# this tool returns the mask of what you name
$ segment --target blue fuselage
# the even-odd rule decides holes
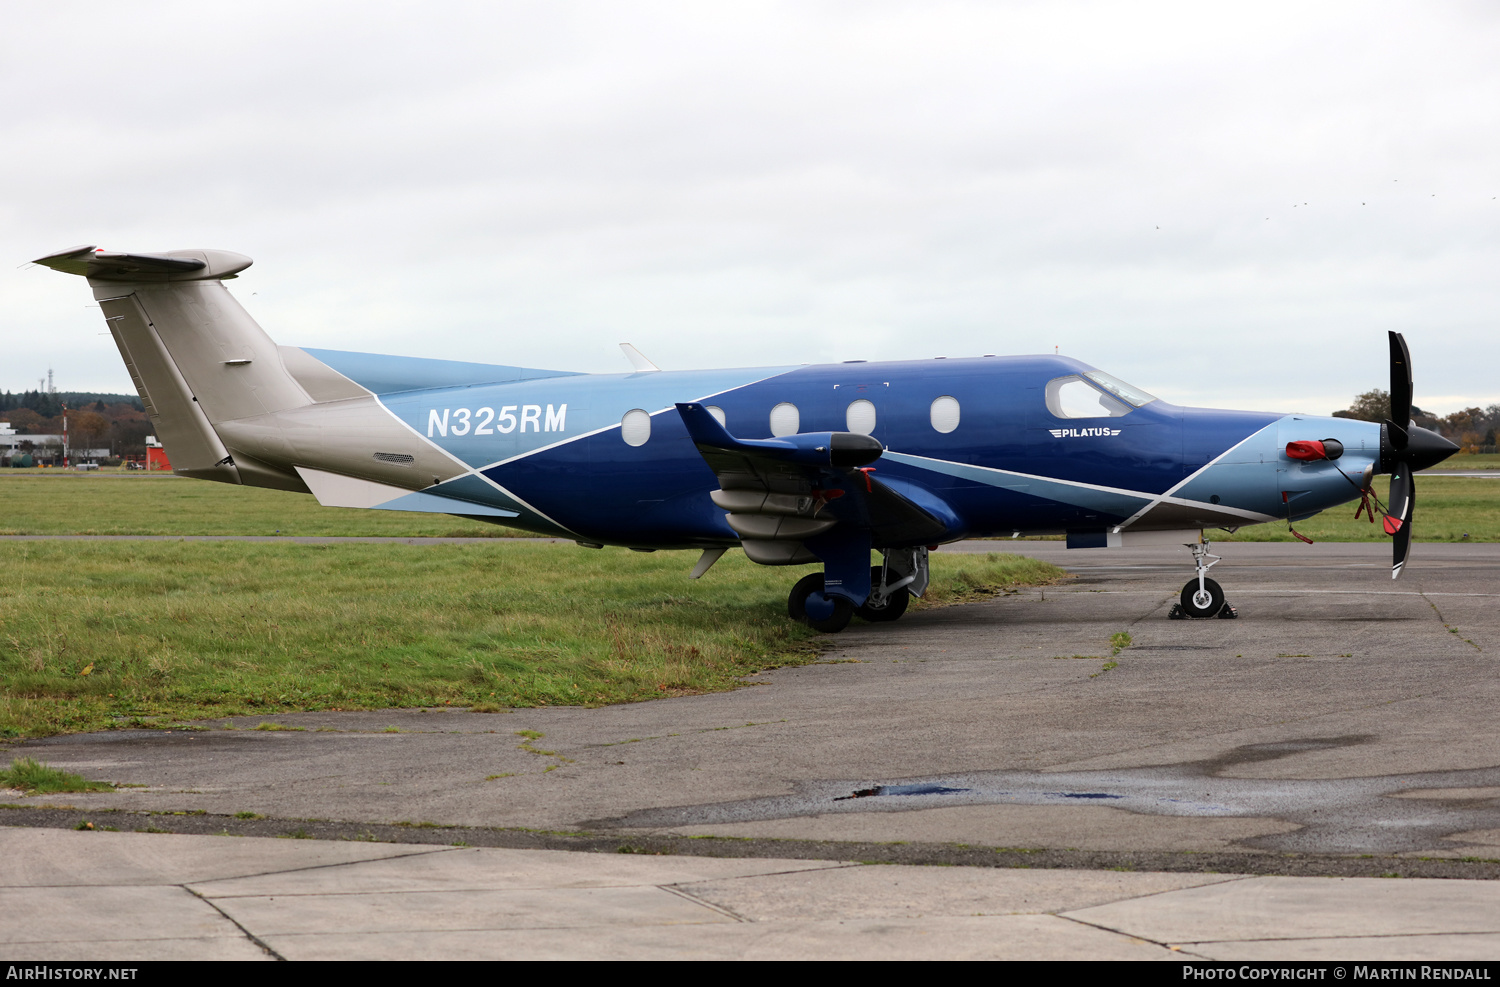
[[[1346,419],[1183,408],[1156,399],[1124,411],[1059,415],[1047,399],[1048,383],[1094,370],[1080,361],[1054,356],[1001,357],[705,371],[592,375],[387,358],[317,350],[308,352],[375,393],[384,406],[423,437],[467,464],[472,472],[428,491],[455,499],[454,514],[465,514],[464,503],[505,509],[518,527],[601,543],[646,548],[728,545],[740,541],[708,494],[719,486],[676,411],[676,402],[699,402],[719,413],[727,430],[741,440],[795,432],[865,431],[886,447],[874,466],[878,478],[949,508],[946,541],[957,537],[1066,532],[1081,545],[1104,532],[1225,527],[1304,517],[1356,497],[1380,451],[1379,425]],[[1337,438],[1346,450],[1338,461],[1304,462],[1286,456],[1288,441]]]

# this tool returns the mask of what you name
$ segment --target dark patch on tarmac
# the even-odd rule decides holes
[[[114,810],[81,811],[67,806],[28,806],[0,805],[0,826],[77,830],[90,822],[96,831],[130,832],[322,840],[707,857],[801,859],[914,865],[1046,869],[1073,869],[1294,876],[1379,877],[1500,880],[1500,859],[1402,857],[1386,854],[1356,855],[1236,852],[1110,851],[975,846],[966,844],[830,841],[601,833],[589,831],[545,831],[511,828],[443,826],[430,823],[368,824],[309,819],[243,819],[221,814]]]
[[[1274,818],[1297,824],[1298,830],[1236,841],[1247,847],[1281,853],[1410,853],[1445,849],[1444,839],[1456,833],[1500,827],[1500,797],[1464,799],[1411,797],[1403,793],[1440,789],[1500,788],[1500,766],[1366,777],[1309,779],[1227,777],[1222,773],[1234,767],[1370,742],[1374,736],[1355,735],[1243,745],[1213,758],[1157,766],[1053,773],[1014,771],[973,772],[885,780],[863,779],[799,781],[793,794],[728,802],[647,809],[612,818],[587,821],[581,825],[595,829],[657,829],[753,822],[846,812],[895,812],[963,805],[1053,805],[1081,799],[1108,800],[1110,806],[1139,814],[1164,816]]]

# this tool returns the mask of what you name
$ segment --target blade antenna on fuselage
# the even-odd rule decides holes
[[[637,373],[649,373],[660,372],[660,369],[631,344],[623,342],[619,344],[620,348]]]

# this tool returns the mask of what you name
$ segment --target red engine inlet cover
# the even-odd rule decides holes
[[[1316,461],[1328,458],[1324,443],[1317,440],[1290,441],[1286,447],[1286,453],[1290,458],[1308,461]]]

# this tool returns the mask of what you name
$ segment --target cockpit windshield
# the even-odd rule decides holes
[[[1130,385],[1106,373],[1099,371],[1088,371],[1083,375],[1093,382],[1134,407],[1140,407],[1158,398]]]
[[[1157,398],[1100,371],[1089,371],[1079,375],[1071,375],[1053,380],[1048,383],[1045,394],[1047,406],[1054,416],[1061,418],[1121,417]]]

